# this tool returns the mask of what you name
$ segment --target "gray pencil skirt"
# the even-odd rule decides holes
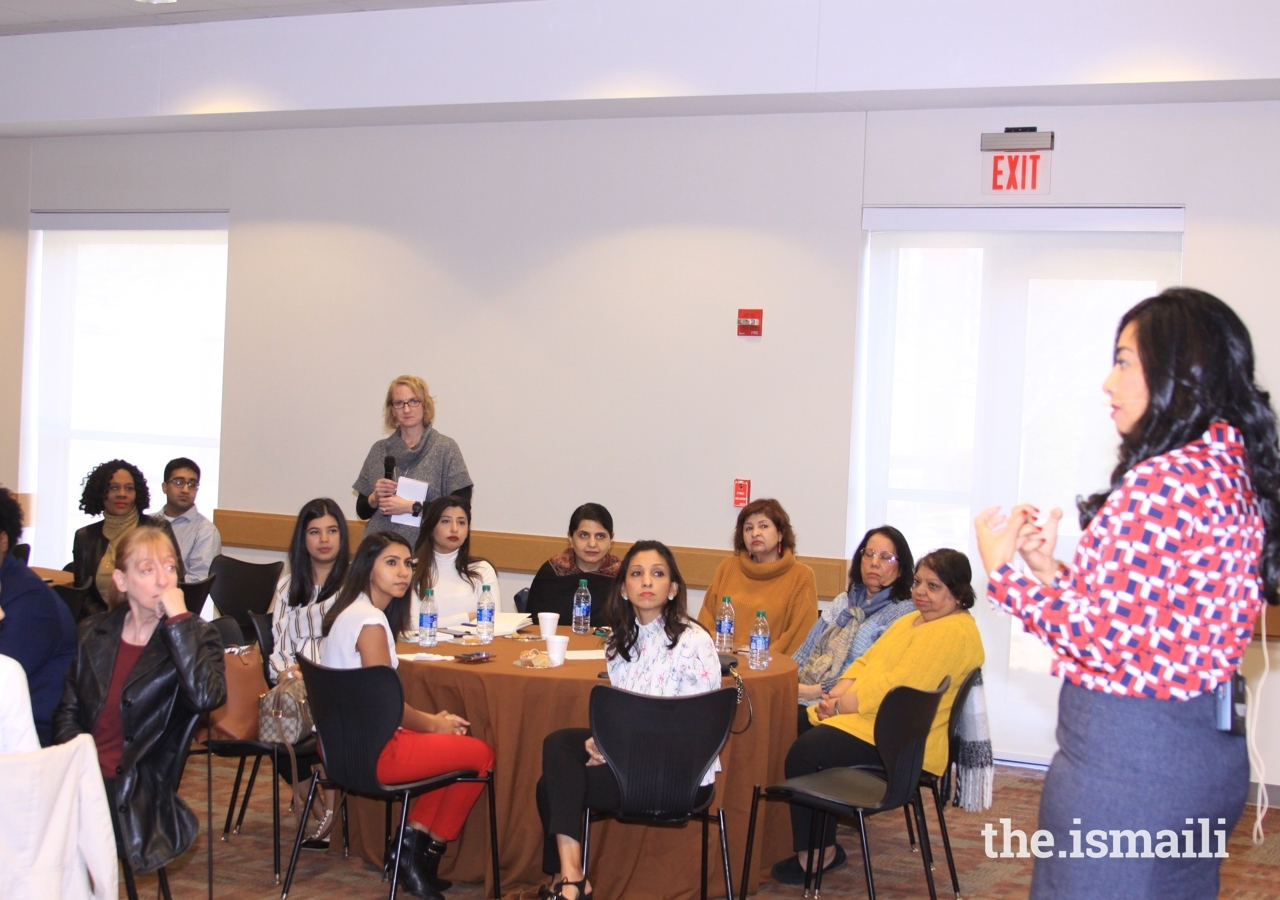
[[[1057,736],[1059,747],[1046,778],[1037,827],[1053,835],[1052,852],[1046,854],[1043,842],[1034,869],[1031,900],[1141,900],[1204,900],[1216,897],[1226,840],[1242,814],[1248,791],[1249,771],[1245,739],[1216,730],[1213,697],[1208,694],[1186,702],[1110,696],[1065,682],[1060,694]]]

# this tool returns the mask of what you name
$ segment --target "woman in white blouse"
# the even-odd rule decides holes
[[[462,621],[459,617],[475,613],[482,590],[487,586],[492,596],[495,610],[502,609],[500,590],[496,573],[489,561],[470,555],[470,532],[471,510],[470,501],[456,495],[447,495],[432,502],[424,512],[415,550],[416,566],[414,589],[418,598],[424,597],[427,589],[433,589],[441,622]]]
[[[635,542],[621,562],[619,576],[607,601],[606,616],[613,633],[606,643],[607,666],[611,685],[628,691],[658,696],[684,696],[709,692],[721,686],[720,662],[711,635],[687,614],[687,591],[670,549],[658,541]],[[584,809],[615,810],[622,804],[617,780],[596,747],[589,729],[562,729],[545,738],[543,752],[543,775],[537,786],[538,809],[545,829],[543,870],[555,877],[548,895],[556,900],[575,900],[592,895],[582,869],[581,821]],[[705,802],[720,768],[718,759],[707,775],[694,803]]]
[[[278,582],[272,611],[273,651],[270,657],[273,684],[286,672],[292,679],[300,676],[295,662],[300,655],[313,662],[319,662],[323,618],[330,609],[346,575],[349,557],[348,529],[341,508],[330,498],[318,498],[306,503],[298,515],[289,550],[289,567]]]
[[[379,666],[398,667],[394,634],[405,629],[409,615],[408,591],[413,571],[409,542],[395,531],[367,533],[352,560],[350,573],[324,623],[323,666],[345,669]],[[444,710],[434,714],[420,711],[405,702],[401,724],[379,755],[376,774],[383,784],[405,783],[464,769],[476,770],[483,777],[494,765],[494,751],[485,742],[466,735],[469,722]],[[409,823],[398,856],[400,886],[414,897],[440,900],[451,883],[438,878],[438,865],[449,841],[456,840],[484,784],[463,782],[418,796],[408,814]]]

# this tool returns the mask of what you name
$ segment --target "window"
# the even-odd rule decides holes
[[[209,515],[217,504],[227,259],[226,216],[222,214],[72,215],[33,215],[24,367],[21,490],[34,496],[32,523],[24,538],[32,544],[32,563],[58,569],[70,560],[74,530],[94,520],[78,511],[82,479],[100,462],[119,457],[137,465],[147,478],[153,513],[163,508],[163,465],[176,456],[192,457],[202,469],[198,506]]]
[[[1042,230],[930,231],[869,229],[867,279],[859,322],[860,367],[851,470],[848,541],[850,553],[868,527],[887,522],[903,530],[917,558],[943,545],[969,553],[980,600],[975,610],[987,654],[986,675],[995,749],[1002,756],[1047,762],[1053,751],[1058,681],[1048,676],[1050,653],[1011,617],[991,612],[982,598],[986,584],[973,541],[972,519],[981,508],[1027,501],[1065,510],[1056,554],[1069,559],[1080,534],[1074,499],[1108,484],[1118,442],[1100,386],[1110,367],[1115,329],[1121,315],[1137,301],[1181,281],[1181,230],[1059,231]],[[927,211],[913,210],[916,223],[927,222]]]

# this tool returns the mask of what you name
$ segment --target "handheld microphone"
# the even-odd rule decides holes
[[[394,480],[395,467],[396,463],[395,457],[391,455],[387,455],[384,460],[384,477],[388,480]]]

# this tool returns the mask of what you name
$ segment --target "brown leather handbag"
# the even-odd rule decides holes
[[[211,737],[215,740],[259,740],[260,699],[269,691],[264,675],[262,656],[257,644],[246,647],[234,647],[226,649],[225,660],[227,702],[209,714]]]

